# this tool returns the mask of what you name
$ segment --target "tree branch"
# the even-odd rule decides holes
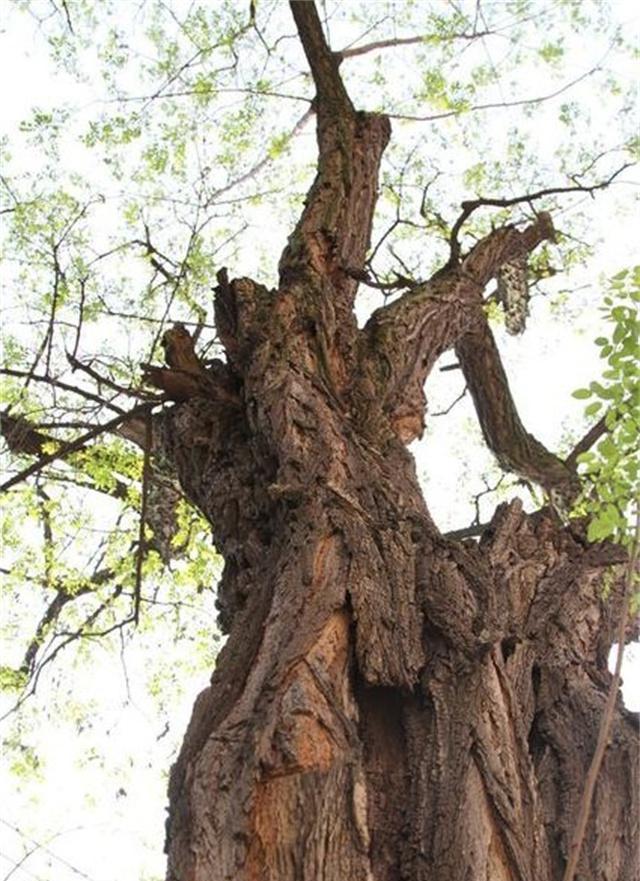
[[[462,260],[460,265],[463,273],[471,276],[483,289],[495,275],[503,264],[530,253],[542,242],[555,240],[555,232],[550,215],[541,211],[535,222],[521,231],[509,225],[495,230],[478,242]]]
[[[0,722],[18,710],[26,701],[29,697],[36,693],[38,682],[45,667],[54,661],[57,655],[68,645],[78,639],[106,635],[116,629],[122,628],[133,621],[133,614],[100,632],[89,632],[85,629],[94,623],[98,618],[122,593],[122,586],[118,584],[114,589],[113,593],[86,617],[83,623],[74,631],[62,632],[56,635],[63,638],[49,653],[34,670],[22,694],[13,706],[8,709],[0,718]]]
[[[96,426],[89,431],[72,441],[61,444],[58,450],[43,456],[36,462],[0,485],[0,492],[5,491],[29,477],[39,472],[45,467],[55,461],[63,458],[83,448],[90,441],[96,437],[115,428],[126,421],[142,414],[158,404],[166,400],[163,398],[154,404],[144,403],[127,412],[118,415],[105,423]]]
[[[82,371],[95,380],[99,387],[104,385],[121,394],[137,398],[142,398],[148,400],[159,400],[159,396],[154,395],[141,389],[129,388],[118,384],[108,377],[101,374],[94,370],[89,364],[85,364],[71,353],[67,352],[67,359],[73,371],[78,370]]]
[[[304,51],[312,73],[316,89],[319,119],[322,115],[339,116],[352,116],[355,111],[338,71],[339,60],[327,44],[319,17],[314,3],[307,0],[292,0],[290,5]]]
[[[100,396],[78,387],[69,384],[48,375],[36,374],[10,368],[0,368],[0,375],[5,375],[17,378],[23,378],[42,383],[80,396],[97,404],[108,408],[123,415],[125,412],[122,408],[104,399]]]
[[[115,575],[111,569],[104,569],[95,573],[86,584],[79,587],[75,587],[73,591],[65,588],[64,584],[58,584],[52,585],[56,591],[56,595],[47,607],[36,628],[35,633],[28,646],[21,665],[20,670],[30,677],[34,674],[35,661],[38,651],[41,647],[45,636],[50,626],[57,621],[62,610],[67,604],[88,593],[94,592],[96,588],[105,584]]]
[[[293,1],[291,7],[301,41],[313,76],[316,92],[317,137],[319,150],[317,175],[307,197],[303,213],[281,258],[280,271],[283,284],[297,277],[313,276],[330,280],[335,292],[339,326],[352,326],[353,318],[350,314],[358,283],[345,272],[345,268],[362,267],[369,245],[370,233],[377,194],[377,182],[380,159],[390,136],[388,118],[372,114],[356,113],[339,74],[338,61],[326,42],[314,2]]]
[[[426,282],[415,286],[392,303],[375,311],[362,332],[361,365],[363,376],[359,391],[370,406],[378,407],[390,419],[394,432],[406,443],[423,434],[426,403],[423,386],[437,358],[476,325],[486,323],[482,308],[482,291],[503,263],[532,250],[542,241],[553,237],[553,227],[549,215],[541,214],[533,224],[521,231],[511,226],[495,230],[482,240],[459,262],[450,262]]]
[[[581,454],[586,452],[595,444],[598,439],[609,431],[606,421],[606,413],[587,432],[576,444],[564,461],[568,468],[575,469],[577,465],[577,459]]]
[[[17,455],[31,455],[41,457],[45,456],[45,449],[59,446],[61,442],[58,438],[43,433],[34,428],[26,418],[4,413],[0,417],[0,433],[4,438],[11,452]],[[93,484],[87,484],[86,488],[109,495],[115,498],[127,499],[129,487],[123,482],[116,479],[112,488],[107,488]]]
[[[457,342],[456,351],[474,403],[485,441],[496,457],[502,467],[542,486],[549,492],[555,489],[571,491],[576,485],[575,472],[564,463],[524,428],[511,394],[507,377],[494,339],[487,320],[483,315]]]
[[[378,50],[409,45],[426,44],[432,39],[442,42],[450,42],[455,40],[472,41],[479,38],[492,35],[494,32],[487,30],[468,33],[453,34],[444,36],[429,34],[403,38],[399,37],[380,40],[357,46],[347,47],[334,54],[341,60],[356,57]]]
[[[566,83],[557,90],[540,96],[509,101],[489,102],[428,115],[388,114],[391,119],[420,122],[432,121],[459,116],[465,113],[488,110],[502,109],[541,103],[559,96],[601,69],[597,66],[586,71],[574,79]]]
[[[577,184],[569,187],[556,187],[543,189],[532,193],[510,198],[488,198],[480,197],[476,199],[463,202],[461,206],[463,210],[452,228],[450,236],[450,243],[452,259],[457,259],[460,251],[460,245],[458,239],[461,228],[468,219],[478,208],[487,206],[496,207],[511,207],[517,204],[525,203],[529,204],[546,196],[574,192],[583,192],[591,194],[598,190],[607,188],[626,168],[632,167],[635,163],[625,163],[619,168],[605,181],[590,186]]]

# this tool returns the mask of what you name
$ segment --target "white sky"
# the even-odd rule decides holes
[[[0,827],[0,881],[5,878],[65,881],[82,877],[91,881],[155,881],[165,876],[161,846],[166,780],[159,770],[167,771],[171,744],[154,727],[156,717],[141,678],[135,678],[136,653],[129,648],[128,676],[111,670],[112,658],[105,658],[105,669],[90,669],[76,681],[69,701],[90,699],[96,692],[105,706],[100,717],[112,720],[102,742],[105,755],[144,754],[146,768],[124,768],[106,776],[99,755],[79,765],[77,747],[83,748],[83,736],[70,721],[52,719],[41,744],[46,762],[46,784],[38,791],[28,786],[19,792],[6,772],[1,779],[4,821]],[[566,433],[581,427],[583,403],[571,399],[571,391],[593,379],[600,367],[592,340],[598,333],[592,290],[576,297],[572,304],[575,333],[567,353],[567,325],[556,319],[549,300],[534,299],[530,327],[523,338],[514,339],[498,332],[501,350],[523,421],[529,430],[554,449]],[[79,101],[76,81],[53,71],[27,19],[14,19],[9,37],[0,34],[0,81],[8,85],[3,94],[1,128],[11,132],[32,105],[55,106],[72,94],[74,102]],[[460,496],[460,469],[430,466],[457,458],[464,462],[470,434],[477,433],[476,420],[468,399],[455,409],[453,419],[431,419],[425,439],[415,447],[418,468],[423,477],[431,512],[443,530],[463,526],[461,507],[451,503]],[[614,214],[615,192],[599,196],[606,248],[602,250],[597,271],[606,277],[629,263],[630,217]],[[460,378],[450,374],[434,374],[427,387],[431,413],[447,407],[462,387]],[[640,650],[637,644],[627,648],[625,664],[625,702],[631,707],[640,710]],[[175,712],[173,732],[183,731],[197,690],[206,684],[206,678],[198,677]],[[635,9],[631,0],[619,0],[615,8],[621,20],[631,19]],[[48,849],[38,848],[19,868],[15,865],[33,845],[23,836],[32,835]],[[590,64],[587,45],[584,56],[575,60],[578,68]],[[80,792],[94,793],[93,807],[79,797]],[[43,840],[46,829],[60,831],[52,841]],[[495,497],[490,497],[484,515],[495,505]],[[87,101],[92,98],[92,84],[86,85]],[[482,466],[493,467],[487,453]],[[11,0],[0,0],[0,28],[2,7]],[[468,463],[477,471],[478,458]]]

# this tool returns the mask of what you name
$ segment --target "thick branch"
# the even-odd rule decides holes
[[[363,355],[361,361],[364,377],[361,391],[368,400],[378,402],[390,420],[396,434],[407,443],[422,434],[426,404],[423,386],[436,359],[476,325],[486,323],[481,307],[483,290],[502,264],[532,250],[542,241],[553,237],[553,227],[549,215],[541,214],[537,221],[522,231],[510,226],[495,230],[477,244],[460,263],[450,263],[425,283],[414,287],[397,300],[373,313],[364,330]]]
[[[319,119],[324,115],[353,115],[355,111],[338,71],[339,60],[327,44],[319,17],[314,3],[307,0],[294,0],[290,4],[292,12],[298,31],[313,77],[317,95],[317,110]]]
[[[502,265],[532,251],[544,240],[554,241],[555,233],[550,215],[542,211],[535,222],[521,231],[512,226],[506,226],[495,230],[475,245],[461,263],[461,267],[464,273],[469,275],[483,288],[496,274]]]
[[[339,323],[347,322],[357,285],[344,269],[362,266],[369,246],[370,233],[377,193],[377,182],[380,159],[391,133],[387,118],[372,114],[356,113],[338,71],[338,60],[327,45],[314,3],[308,2],[293,2],[291,6],[303,47],[310,65],[316,89],[317,132],[319,151],[317,175],[307,197],[303,214],[281,258],[280,269],[283,282],[296,277],[308,277],[309,273],[331,281],[338,299]]]
[[[235,404],[237,399],[213,369],[207,369],[195,352],[195,337],[180,323],[164,333],[161,341],[165,354],[165,359],[168,367],[159,367],[145,363],[141,364],[146,382],[163,391],[167,399],[178,402],[183,402],[197,396],[206,397],[211,400]]]
[[[507,377],[494,339],[487,320],[483,317],[461,337],[456,346],[456,351],[475,405],[485,442],[496,456],[501,466],[522,476],[542,486],[547,490],[571,491],[576,482],[575,474],[557,457],[551,453],[532,435],[527,432],[521,421],[511,394]]]

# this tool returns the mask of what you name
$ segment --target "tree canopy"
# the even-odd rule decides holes
[[[163,352],[179,360],[184,330],[195,339],[199,359],[214,371],[225,327],[214,313],[212,291],[228,271],[275,285],[279,257],[296,223],[316,167],[315,90],[287,4],[151,0],[128,4],[82,0],[26,0],[11,5],[4,35],[13,94],[1,145],[3,300],[2,433],[7,471],[3,486],[3,637],[7,650],[0,672],[6,695],[5,739],[10,768],[24,779],[20,815],[38,783],[53,774],[43,731],[77,739],[80,767],[102,764],[117,803],[128,800],[129,770],[145,763],[147,749],[165,773],[183,725],[175,707],[212,668],[222,636],[215,626],[215,587],[221,564],[202,516],[185,498],[173,473],[151,449],[149,415],[183,394],[162,371]],[[632,64],[631,5],[614,2],[448,2],[323,3],[322,22],[354,106],[389,116],[393,133],[383,160],[372,246],[365,265],[347,267],[359,285],[355,309],[360,323],[504,223],[523,229],[554,219],[529,261],[527,301],[516,325],[498,285],[485,302],[523,424],[565,463],[579,459],[585,477],[575,513],[590,516],[589,539],[629,540],[630,505],[637,492],[637,313],[640,271],[631,265],[638,142]],[[434,516],[443,531],[473,536],[499,501],[520,495],[532,509],[546,503],[545,487],[515,459],[497,439],[477,419],[472,402],[479,397],[460,351],[443,356],[426,387],[429,413],[424,437],[412,445]],[[105,744],[104,729],[117,732],[125,718],[134,737],[121,730],[114,755]],[[39,828],[42,838],[61,829],[53,816]],[[184,383],[197,382],[188,361],[181,360]],[[153,719],[146,735],[136,713]],[[164,784],[158,767],[152,768],[159,792]],[[26,62],[15,46],[30,47]]]

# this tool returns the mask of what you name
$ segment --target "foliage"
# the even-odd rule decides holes
[[[584,493],[577,505],[577,514],[589,516],[588,537],[593,541],[609,539],[630,545],[634,532],[633,511],[640,503],[640,466],[638,460],[638,442],[640,435],[640,388],[638,380],[640,372],[640,327],[637,304],[640,300],[640,265],[620,272],[611,279],[600,310],[610,328],[610,335],[597,337],[595,342],[606,365],[601,381],[592,381],[588,387],[574,391],[574,397],[581,400],[592,399],[585,409],[586,417],[601,416],[606,432],[595,448],[582,453],[578,458],[585,481]]]

